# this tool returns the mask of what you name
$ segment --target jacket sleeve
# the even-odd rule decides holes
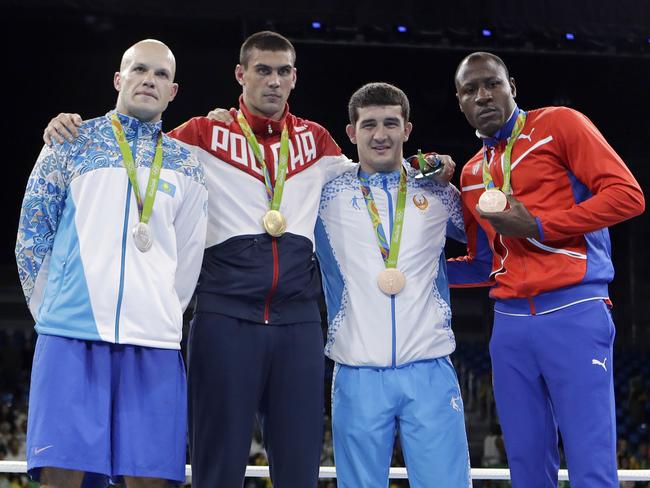
[[[490,247],[487,237],[485,233],[467,207],[467,203],[463,199],[461,193],[463,219],[464,223],[467,246],[467,255],[465,256],[448,259],[447,266],[449,285],[453,288],[490,286],[494,285],[494,281],[491,277],[493,258],[493,253]]]
[[[194,117],[167,133],[168,136],[191,146],[206,147],[205,145],[204,134],[202,130],[201,121],[202,117]]]
[[[623,161],[589,119],[579,112],[569,109],[565,109],[558,113],[559,120],[555,125],[563,158],[568,169],[578,181],[587,187],[591,195],[570,208],[538,213],[536,217],[542,240],[552,240],[581,235],[613,225],[638,215],[644,211],[645,205],[644,197],[640,186]]]
[[[182,204],[174,220],[174,227],[176,234],[176,244],[178,255],[178,262],[176,270],[175,286],[177,295],[183,310],[187,308],[197,283],[203,260],[203,253],[208,220],[208,191],[206,187],[203,171],[201,171],[198,178],[188,179]]]
[[[339,176],[358,165],[341,153],[341,149],[326,129],[314,123],[317,128],[317,136],[316,141],[319,153],[324,161],[324,178],[322,182],[323,185],[335,179]]]
[[[445,203],[449,214],[449,218],[447,224],[447,236],[459,242],[466,243],[467,241],[462,210],[461,198],[459,190],[453,185],[450,183],[444,187],[445,195]]]
[[[174,224],[176,235],[178,260],[175,281],[175,289],[183,310],[187,307],[194,292],[201,268],[206,239],[207,219],[208,193],[204,183],[192,180],[187,185],[181,208],[175,218]]]
[[[65,156],[61,145],[55,144],[53,148],[44,146],[30,175],[21,208],[15,251],[19,276],[25,297],[32,315],[36,317],[42,298],[47,278],[49,260],[66,197],[67,191]]]

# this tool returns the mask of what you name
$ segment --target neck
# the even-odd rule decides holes
[[[505,123],[497,130],[492,134],[483,134],[476,129],[476,134],[483,142],[489,146],[497,144],[500,140],[506,140],[510,135],[512,131],[519,113],[518,105],[515,105]]]
[[[262,111],[258,109],[247,100],[245,94],[243,99],[247,109],[251,114],[259,117],[266,118],[276,121],[278,121],[281,119],[285,109],[284,105],[281,110],[277,112],[271,113],[267,113]]]
[[[402,165],[402,161],[397,161],[393,163],[377,164],[373,163],[369,164],[363,161],[360,161],[360,170],[369,175],[377,173],[388,173],[401,170]]]
[[[153,114],[149,113],[135,113],[117,104],[116,107],[116,111],[121,114],[137,119],[141,122],[148,123],[153,123],[157,122],[161,120],[161,113],[157,113]]]

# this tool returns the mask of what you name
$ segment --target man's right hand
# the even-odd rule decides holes
[[[64,113],[60,113],[49,122],[43,133],[43,141],[49,146],[51,146],[54,140],[61,144],[66,140],[70,142],[74,141],[78,135],[78,131],[77,129],[82,123],[82,117],[78,114]]]

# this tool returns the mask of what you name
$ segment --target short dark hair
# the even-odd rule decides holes
[[[479,51],[470,54],[461,60],[456,69],[454,77],[454,82],[457,83],[458,74],[461,68],[464,64],[468,64],[475,61],[483,60],[488,59],[493,61],[504,69],[506,75],[506,79],[510,81],[510,76],[509,71],[504,61],[498,56],[492,53]]]
[[[394,106],[399,105],[401,108],[401,114],[405,123],[409,121],[410,109],[410,105],[407,96],[402,90],[395,86],[384,82],[373,82],[365,85],[354,92],[349,101],[348,108],[350,123],[354,126],[359,118],[358,109],[370,106]]]
[[[240,49],[239,62],[242,66],[246,67],[250,58],[251,51],[256,48],[262,51],[287,51],[291,53],[292,59],[292,63],[295,64],[296,58],[295,48],[289,40],[283,36],[273,31],[260,31],[248,37],[243,43]]]

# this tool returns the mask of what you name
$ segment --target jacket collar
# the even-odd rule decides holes
[[[511,134],[518,116],[520,112],[520,110],[516,105],[513,111],[509,118],[503,126],[492,136],[488,136],[481,134],[477,129],[476,134],[482,141],[484,145],[488,147],[492,147],[498,145],[502,141],[507,141]]]
[[[162,120],[155,122],[144,122],[134,117],[120,113],[113,109],[106,114],[106,118],[110,121],[113,114],[116,113],[126,136],[129,139],[135,136],[141,137],[146,136],[157,137],[158,133],[162,130]]]
[[[262,136],[277,135],[281,134],[284,124],[289,122],[289,107],[287,102],[280,120],[275,120],[265,117],[263,117],[252,114],[246,106],[243,99],[243,95],[240,95],[239,102],[239,106],[254,134]],[[291,131],[291,125],[289,125],[287,130]]]

